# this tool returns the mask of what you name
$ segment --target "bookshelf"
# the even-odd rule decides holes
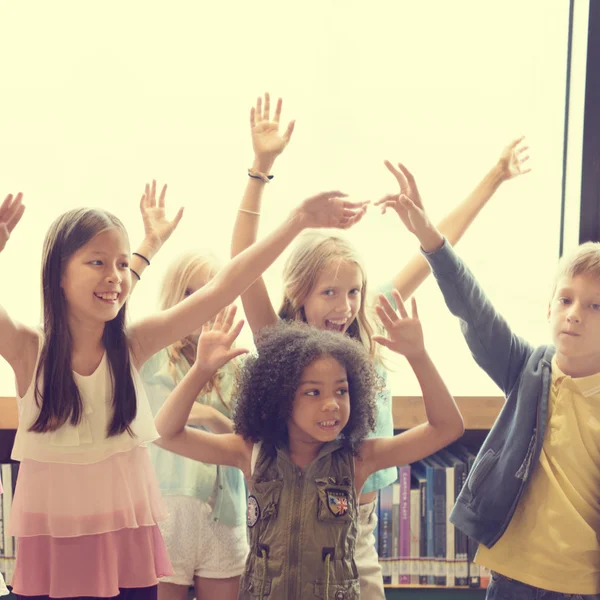
[[[16,430],[18,423],[18,415],[16,399],[15,397],[0,397],[0,430]]]
[[[0,397],[0,463],[6,463],[11,462],[10,457],[18,423],[18,415],[16,397]]]
[[[0,397],[0,463],[4,464],[11,463],[11,454],[18,423],[18,414],[16,397]],[[7,557],[0,557],[0,570],[6,574],[8,583],[14,568],[14,547],[6,550]],[[11,494],[12,485],[7,489],[5,482],[5,493]],[[9,600],[16,598],[12,593],[8,596],[4,596]],[[3,466],[3,479],[6,483],[6,473]],[[4,537],[4,544],[3,548],[6,548],[6,537]],[[3,518],[4,519],[6,513],[4,513]]]
[[[455,398],[464,419],[465,431],[462,441],[469,447],[478,448],[492,426],[504,402],[504,398],[497,396],[459,396]],[[388,600],[395,600],[401,598],[412,598],[422,600],[479,600],[485,597],[485,589],[457,588],[449,588],[438,586],[386,584],[386,596]],[[0,462],[10,462],[10,456],[18,422],[16,397],[0,397]],[[392,410],[395,430],[405,430],[425,422],[425,413],[422,403],[422,398],[418,396],[394,396]]]
[[[463,417],[465,426],[465,433],[461,441],[466,446],[476,451],[482,443],[497,417],[505,401],[502,396],[454,396]],[[392,584],[386,586],[386,599],[393,600],[404,598],[413,598],[421,600],[479,600],[485,598],[485,589],[418,585],[406,585]],[[396,431],[409,429],[426,421],[425,412],[421,396],[394,396],[392,402],[392,408],[394,427]]]

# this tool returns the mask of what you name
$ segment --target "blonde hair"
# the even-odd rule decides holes
[[[577,247],[574,251],[562,257],[559,262],[555,276],[552,296],[556,291],[556,287],[559,280],[563,277],[569,277],[571,278],[582,275],[588,275],[596,278],[600,281],[600,242],[586,242]]]
[[[287,320],[306,321],[303,305],[315,285],[320,274],[333,263],[349,262],[358,266],[362,274],[361,304],[357,316],[348,328],[347,335],[360,341],[373,359],[378,353],[378,348],[371,338],[375,329],[367,310],[367,282],[366,269],[357,251],[348,240],[338,235],[327,234],[317,231],[311,231],[301,236],[285,263],[283,274],[284,297],[278,313],[280,318]]]
[[[163,280],[160,298],[160,306],[162,310],[171,308],[186,298],[186,292],[191,280],[198,272],[202,273],[204,280],[204,285],[212,279],[220,268],[219,261],[210,253],[188,252],[177,257],[170,266]],[[183,361],[189,362],[183,351],[187,349],[194,357],[196,353],[196,344],[189,336],[172,344],[166,348],[169,360],[169,370],[176,385],[178,380],[176,365]],[[223,398],[219,383],[223,375],[219,369],[201,391],[199,396],[209,393],[214,389],[225,408],[230,409],[229,405]]]

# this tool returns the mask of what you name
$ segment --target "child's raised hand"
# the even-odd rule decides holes
[[[214,321],[203,326],[198,342],[195,366],[213,373],[237,356],[247,353],[247,349],[230,347],[238,336],[244,324],[242,319],[236,325],[232,327],[237,308],[233,305],[224,309],[216,316]]]
[[[387,337],[377,335],[372,337],[374,341],[410,359],[422,355],[425,351],[422,327],[418,315],[416,301],[413,295],[411,300],[412,316],[409,317],[399,292],[394,289],[392,293],[398,308],[396,312],[387,298],[383,295],[379,294],[379,302],[376,306],[376,311],[389,336]]]
[[[357,223],[366,213],[368,201],[351,201],[345,199],[347,195],[339,191],[323,192],[305,200],[296,210],[296,214],[304,228],[337,228],[346,229]]]
[[[423,210],[423,204],[414,177],[406,167],[402,163],[398,163],[398,169],[389,161],[385,159],[384,164],[396,179],[399,185],[399,192],[396,194],[390,194],[379,200],[375,204],[375,206],[382,206],[381,211],[384,215],[387,208],[393,208],[399,215],[402,219],[403,215],[399,201],[402,196],[408,196],[417,206]]]
[[[503,180],[509,180],[513,178],[530,172],[532,168],[528,168],[524,165],[529,159],[528,146],[522,143],[525,136],[522,136],[514,140],[504,148],[498,160],[498,165],[501,170]]]
[[[397,213],[407,229],[418,237],[423,242],[423,236],[431,237],[431,232],[435,229],[428,217],[425,211],[420,194],[413,176],[410,172],[402,163],[398,163],[398,169],[387,160],[383,162],[396,179],[399,185],[400,189],[398,194],[388,195],[375,202],[375,206],[381,206],[382,214],[385,213],[387,208],[393,208]]]
[[[26,207],[22,204],[22,193],[18,193],[13,199],[12,193],[8,195],[0,206],[0,252],[3,250],[9,238],[11,233],[20,220]]]
[[[264,160],[273,162],[278,155],[282,153],[290,140],[294,129],[295,121],[290,121],[285,132],[280,134],[279,127],[282,105],[282,98],[278,99],[274,115],[272,120],[270,120],[270,98],[269,93],[265,93],[264,104],[262,98],[258,97],[256,107],[252,107],[250,117],[251,132],[253,147],[256,157],[259,162]]]
[[[156,196],[156,182],[154,179],[151,184],[146,184],[144,193],[140,202],[140,209],[143,221],[145,234],[145,239],[154,251],[157,252],[171,235],[179,223],[183,215],[183,207],[179,209],[174,219],[170,221],[166,218],[165,207],[166,183],[163,187],[157,201]]]

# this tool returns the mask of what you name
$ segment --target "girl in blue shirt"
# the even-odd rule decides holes
[[[245,487],[242,474],[238,469],[194,461],[153,445],[151,449],[151,457],[170,517],[160,526],[174,571],[173,575],[162,579],[159,585],[159,597],[171,599],[187,599],[187,590],[194,585],[197,599],[208,598],[236,599],[238,594],[239,579],[244,567],[247,551]],[[200,330],[162,350],[151,358],[144,366],[141,373],[153,413],[157,413],[169,395],[195,362],[197,342]],[[232,361],[219,370],[201,390],[191,411],[187,425],[216,433],[232,433],[231,408],[231,393],[237,365]],[[171,264],[162,284],[161,307],[165,311],[201,288],[212,279],[219,267],[215,258],[208,254],[188,253],[179,257]]]

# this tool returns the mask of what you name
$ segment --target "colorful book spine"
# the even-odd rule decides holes
[[[398,555],[400,559],[399,564],[399,584],[404,585],[410,584],[411,580],[410,558],[411,554],[411,503],[410,499],[411,489],[411,467],[408,465],[399,466],[399,497],[400,505],[399,510],[400,514],[399,523],[399,550]]]
[[[400,571],[399,548],[400,518],[400,484],[395,482],[392,486],[392,495],[393,499],[392,512],[392,561],[390,566],[391,574],[391,583],[396,584],[400,583]]]
[[[12,464],[1,464],[1,471],[4,491],[2,495],[3,501],[2,514],[3,512],[4,529],[3,533],[4,541],[4,557],[15,557],[15,541],[13,537],[7,534],[7,525],[9,521],[12,505],[13,492],[12,469]]]
[[[467,542],[468,579],[468,585],[472,588],[480,588],[480,568],[474,561],[478,546],[478,543],[474,540],[468,537]],[[476,458],[474,454],[460,444],[453,444],[450,448],[451,452],[461,458],[466,465],[467,479],[473,467]]]
[[[455,472],[454,467],[447,465],[445,469],[446,475],[446,587],[455,587],[456,583],[455,578],[455,528],[449,519],[451,513],[454,506],[455,498],[455,480],[454,482]]]
[[[421,505],[420,510],[421,523],[420,524],[420,545],[419,552],[421,561],[420,566],[419,585],[429,585],[433,584],[433,562],[434,558],[433,551],[433,503],[429,496],[433,494],[433,486],[430,482],[431,474],[427,472],[426,465],[422,460],[412,464],[413,473],[414,477],[417,482],[420,492]]]
[[[432,534],[433,554],[434,561],[433,566],[434,571],[432,585],[446,586],[446,494],[445,469],[442,465],[438,463],[434,457],[424,458],[432,485],[431,493],[427,495],[432,507],[428,504],[428,527],[431,523],[433,530]],[[431,518],[429,515],[431,509]]]
[[[392,487],[389,486],[380,490],[379,515],[379,555],[382,566],[384,584],[392,584],[391,578],[392,548],[392,523],[393,501],[393,494]]]
[[[410,585],[419,585],[420,567],[420,539],[421,535],[420,531],[421,515],[421,495],[418,487],[410,490],[410,579]]]
[[[491,571],[487,567],[479,566],[480,574],[480,588],[486,589],[490,583],[491,579]]]

